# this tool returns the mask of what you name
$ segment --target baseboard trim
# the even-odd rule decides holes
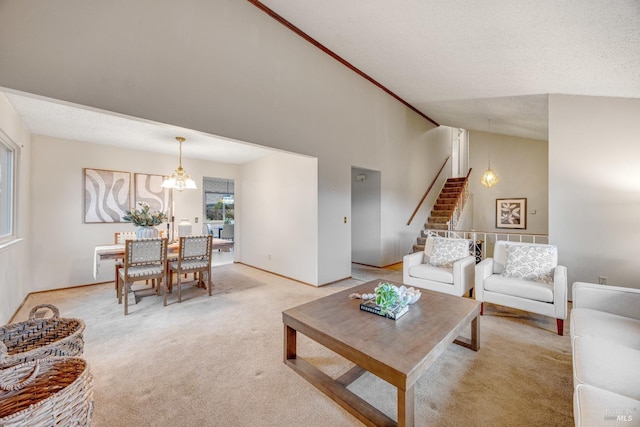
[[[402,261],[398,262],[397,262],[383,266],[379,266],[368,264],[356,262],[352,262],[353,264],[376,268],[383,269],[387,269],[393,266],[401,265],[402,263]]]
[[[8,324],[14,323],[14,320],[18,313],[24,306],[26,303],[26,301],[30,296],[38,294],[51,292],[78,288],[105,284],[107,283],[111,283],[114,281],[105,281],[107,282],[102,282],[86,284],[65,287],[53,289],[45,290],[30,292],[24,297],[22,302],[14,312],[9,321]]]
[[[241,262],[236,262],[236,264],[240,264],[248,267],[274,275],[280,277],[293,281],[309,286],[315,287],[319,287],[310,283],[306,282],[280,274],[261,268],[248,264]]]
[[[331,285],[345,280],[351,279],[354,277],[350,276],[346,276],[348,277],[344,277],[344,278],[329,282],[319,285],[318,286],[318,287],[322,287]]]

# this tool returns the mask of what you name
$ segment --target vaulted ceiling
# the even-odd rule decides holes
[[[537,0],[485,0],[475,1],[453,0],[322,0],[262,0],[261,3],[420,111],[442,125],[487,131],[490,117],[493,132],[510,135],[546,140],[548,132],[547,94],[561,94],[640,98],[640,0],[541,1]]]
[[[460,0],[320,0],[248,0],[253,4],[276,14],[313,40],[432,120],[442,125],[485,131],[527,138],[548,140],[548,94],[564,94],[640,98],[640,0],[561,0],[550,2],[531,0],[512,2],[501,0],[464,1]],[[193,144],[185,143],[185,157],[209,158],[232,163],[242,163],[269,153],[261,148],[159,124],[135,121],[87,109],[14,95],[9,98],[33,132],[65,138],[125,146],[135,139],[138,150],[142,141],[172,140],[179,131]],[[176,154],[177,146],[169,144],[164,150],[169,154]],[[160,151],[157,147],[149,146],[148,151]]]

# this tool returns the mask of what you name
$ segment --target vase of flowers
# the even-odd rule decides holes
[[[155,226],[159,225],[166,221],[167,221],[167,216],[164,212],[158,211],[151,211],[149,205],[145,202],[138,202],[139,208],[128,211],[125,211],[126,215],[122,217],[124,221],[131,222],[139,228],[136,231],[136,236],[138,239],[145,238],[157,238],[159,233]]]

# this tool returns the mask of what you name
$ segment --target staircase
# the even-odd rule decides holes
[[[467,201],[459,196],[465,192],[467,177],[449,178],[443,187],[424,226],[424,228],[417,239],[417,244],[413,244],[413,252],[423,251],[426,240],[425,230],[429,229],[436,230],[448,230],[450,222],[453,216],[457,206],[460,200]],[[459,206],[459,211],[463,208]]]

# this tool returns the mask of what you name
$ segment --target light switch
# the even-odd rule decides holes
[[[347,222],[347,218],[345,215],[344,220],[344,224],[348,223]]]

